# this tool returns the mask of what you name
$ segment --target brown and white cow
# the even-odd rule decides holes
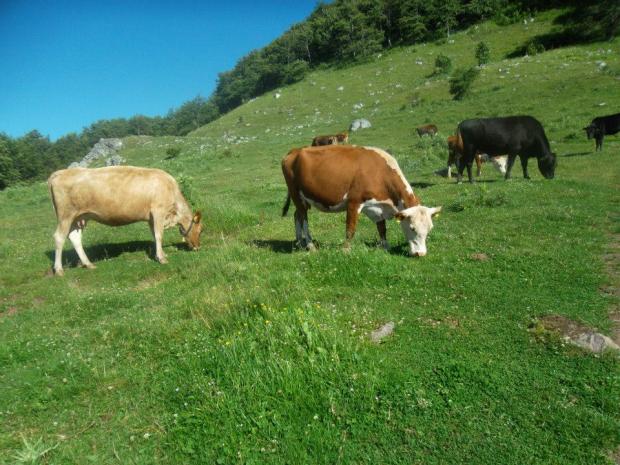
[[[452,135],[447,138],[448,151],[447,172],[447,177],[451,179],[451,165],[456,165],[463,152],[462,139],[459,139],[456,135]],[[477,166],[477,177],[481,177],[481,169],[483,161],[491,161],[492,165],[501,173],[506,174],[507,158],[509,158],[505,155],[490,157],[488,155],[477,152],[474,159]]]
[[[463,148],[462,139],[454,135],[452,135],[447,138],[448,151],[447,172],[447,177],[451,179],[451,167],[453,164],[456,165],[463,153]],[[478,178],[481,175],[482,157],[480,153],[476,153],[475,157],[475,161],[477,166],[477,174]]]
[[[438,130],[437,126],[433,124],[428,124],[415,128],[420,138],[424,135],[429,135],[433,137],[437,134]]]
[[[346,212],[346,249],[350,248],[350,242],[354,235],[359,214],[363,212],[376,224],[383,247],[387,249],[386,220],[394,217],[401,222],[401,227],[409,244],[411,256],[423,256],[427,254],[426,239],[433,227],[432,216],[440,211],[442,207],[432,208],[422,206],[393,157],[381,149],[370,147],[348,146],[326,146],[292,149],[282,161],[282,168],[288,189],[288,196],[283,209],[283,217],[287,212],[292,198],[296,208],[295,215],[296,238],[298,245],[314,251],[314,245],[308,227],[307,211],[313,206],[324,212]]]
[[[156,243],[156,257],[160,263],[168,263],[162,247],[163,230],[178,224],[183,238],[193,250],[197,250],[200,244],[200,235],[202,228],[200,212],[193,213],[173,177],[162,170],[127,166],[114,166],[94,169],[82,168],[74,168],[56,171],[47,180],[58,222],[54,236],[56,248],[54,270],[57,275],[63,275],[62,258],[62,249],[67,235],[72,243],[83,266],[90,268],[95,268],[84,252],[81,239],[83,230],[89,220],[112,226],[119,226],[141,221],[148,221]]]

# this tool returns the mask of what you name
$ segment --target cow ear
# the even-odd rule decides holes
[[[442,209],[442,206],[438,206],[440,207],[432,208],[430,209],[430,213],[432,217],[434,217],[438,216]]]
[[[196,211],[193,218],[194,223],[200,223],[201,219],[202,216],[200,211]]]

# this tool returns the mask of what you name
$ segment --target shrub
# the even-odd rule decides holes
[[[526,47],[526,54],[529,55],[536,55],[545,51],[545,48],[543,44],[534,40],[528,43]]]
[[[443,54],[439,54],[435,60],[435,66],[434,75],[439,75],[446,74],[450,72],[452,68],[452,63],[451,59],[447,56]]]
[[[171,159],[175,158],[179,155],[181,151],[180,147],[170,147],[166,149],[166,151],[167,159]]]
[[[489,48],[485,42],[481,42],[476,46],[475,56],[477,60],[479,66],[486,64],[490,61],[490,53]]]
[[[449,82],[450,86],[449,91],[455,100],[461,100],[468,94],[472,84],[480,72],[478,68],[472,67],[468,69],[461,69],[457,70]]]

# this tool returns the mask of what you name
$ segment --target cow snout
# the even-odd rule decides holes
[[[425,251],[416,251],[418,252],[414,252],[410,255],[413,257],[423,257],[427,254],[426,253]]]

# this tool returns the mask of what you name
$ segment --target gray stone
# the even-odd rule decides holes
[[[571,343],[585,349],[595,353],[600,353],[606,350],[620,350],[620,347],[612,340],[608,337],[600,333],[592,332],[587,332],[578,335],[576,338],[567,338]]]
[[[376,343],[380,343],[385,338],[389,336],[393,333],[395,325],[394,321],[390,321],[371,333],[370,336],[371,340]]]
[[[356,131],[360,129],[364,129],[369,128],[371,127],[371,123],[368,120],[364,119],[356,119],[351,123],[350,128],[351,131]]]

